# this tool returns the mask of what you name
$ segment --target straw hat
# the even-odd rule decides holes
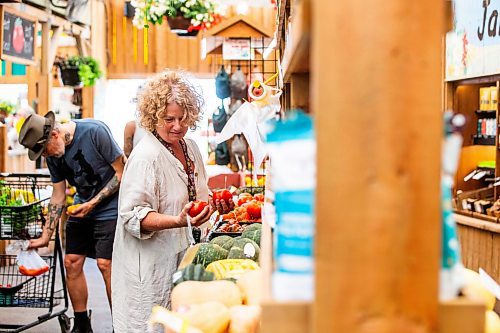
[[[34,113],[28,117],[21,128],[19,135],[19,142],[28,149],[28,157],[34,161],[42,154],[48,142],[49,137],[55,122],[55,117],[54,112],[50,111],[43,117]]]

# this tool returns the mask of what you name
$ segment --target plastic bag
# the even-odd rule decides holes
[[[218,107],[217,113],[215,112],[213,113],[212,118],[213,125],[215,133],[220,133],[223,129],[227,122],[227,115],[225,111],[224,105],[222,105]]]
[[[216,94],[218,98],[223,99],[230,97],[231,93],[230,82],[229,76],[225,70],[224,66],[222,66],[220,70],[217,74],[215,80],[216,90]]]
[[[48,271],[49,267],[45,261],[38,255],[38,253],[33,250],[21,250],[17,257],[16,261],[18,265],[19,271],[22,275],[29,276],[37,276],[42,274]]]
[[[244,73],[238,67],[238,70],[234,72],[231,76],[230,82],[231,92],[232,98],[237,99],[247,98],[247,86],[246,77]]]

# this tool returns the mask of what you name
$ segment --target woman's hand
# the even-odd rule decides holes
[[[191,225],[197,227],[201,225],[207,221],[210,217],[214,211],[212,207],[208,205],[195,217],[190,217]],[[193,202],[189,202],[189,203],[185,205],[185,206],[179,215],[179,227],[186,227],[187,225],[187,221],[188,213],[193,204]]]
[[[228,205],[225,200],[220,200],[218,199],[214,200],[210,195],[209,201],[210,205],[213,210],[217,210],[220,214],[225,214],[233,210],[235,206],[235,205],[232,199],[229,199],[228,203],[230,204]]]

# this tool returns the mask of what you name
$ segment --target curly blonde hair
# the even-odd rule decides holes
[[[183,121],[191,128],[195,128],[197,122],[200,118],[201,109],[203,105],[203,99],[200,93],[196,90],[192,84],[188,82],[184,75],[179,72],[171,70],[165,70],[147,81],[138,93],[137,103],[140,122],[141,127],[151,132],[155,130],[156,126],[160,120],[166,118],[166,109],[168,104],[175,103],[181,107],[184,112]]]

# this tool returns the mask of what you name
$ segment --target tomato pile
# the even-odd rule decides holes
[[[223,220],[237,222],[246,221],[257,222],[261,222],[261,209],[263,204],[264,198],[263,194],[257,194],[253,196],[248,193],[243,193],[238,196],[237,202],[236,200],[237,206],[234,210],[222,216]]]

